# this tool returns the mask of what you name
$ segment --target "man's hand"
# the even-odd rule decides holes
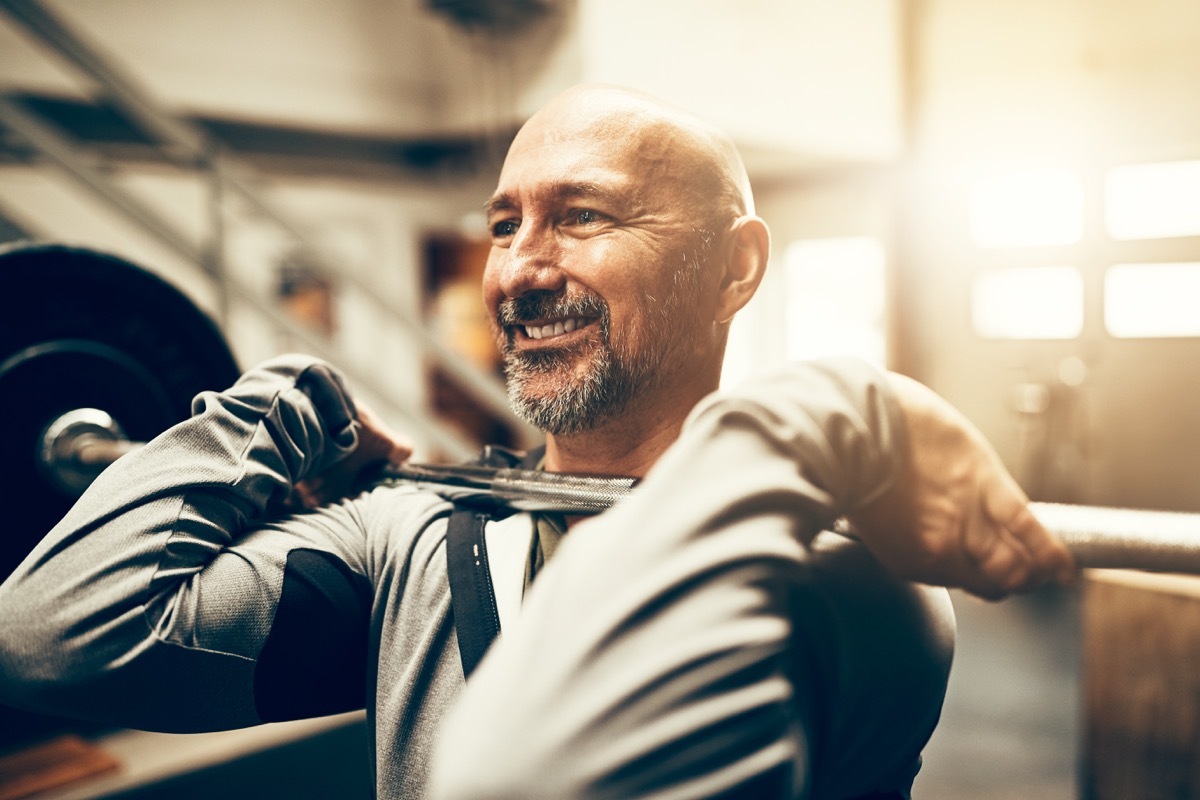
[[[367,407],[359,402],[357,406],[358,444],[353,452],[321,473],[296,484],[293,495],[299,506],[310,509],[346,497],[356,486],[364,470],[385,461],[398,464],[408,459],[412,452],[411,443],[393,431]]]
[[[946,401],[916,381],[894,374],[889,376],[903,411],[908,430],[909,444],[904,475],[882,496],[849,517],[857,533],[882,562],[902,577],[930,584],[960,587],[983,598],[998,599],[1010,593],[1029,590],[1052,581],[1070,583],[1075,573],[1074,562],[1063,543],[1044,529],[1028,508],[1028,500],[981,433]]]

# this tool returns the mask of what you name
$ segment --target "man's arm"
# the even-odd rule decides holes
[[[229,391],[198,396],[192,417],[107,469],[0,589],[0,701],[42,712],[97,719],[124,726],[180,731],[216,729],[361,707],[370,594],[363,563],[363,537],[353,504],[263,522],[290,494],[293,484],[319,474],[355,450],[360,441],[354,406],[335,371],[306,358],[279,358],[247,374]]]
[[[629,499],[572,531],[527,598],[526,607],[485,658],[445,726],[434,768],[435,798],[791,797],[805,785],[866,781],[861,794],[896,776],[885,759],[913,760],[937,716],[949,653],[952,621],[944,598],[929,590],[896,588],[874,623],[854,629],[837,597],[853,590],[824,591],[823,565],[807,548],[814,535],[840,515],[869,507],[879,528],[894,485],[910,460],[905,441],[960,422],[933,413],[912,431],[905,399],[883,375],[860,364],[803,365],[779,377],[700,405],[680,437]],[[879,635],[897,642],[893,657],[875,656],[880,686],[846,687],[872,649],[855,640]],[[815,761],[840,763],[830,749],[871,751],[862,774],[812,775]],[[918,717],[894,703],[914,687],[925,693]],[[934,469],[916,490],[931,498],[946,494]],[[846,707],[819,710],[826,698],[857,691]],[[880,730],[897,752],[871,746],[869,737]],[[909,627],[878,633],[893,617]],[[970,507],[982,501],[975,495],[954,498]],[[902,531],[914,530],[908,519],[895,519]]]
[[[889,383],[901,409],[909,444],[902,452],[903,466],[886,492],[851,515],[855,530],[880,560],[900,576],[933,585],[959,587],[984,598],[999,599],[1013,592],[1027,591],[1052,581],[1069,583],[1075,574],[1074,562],[1062,541],[1048,532],[1031,513],[1026,496],[981,433],[942,398],[924,386],[902,375],[889,375]]]
[[[807,745],[788,670],[790,626],[788,587],[805,581],[808,542],[836,517],[879,496],[899,469],[902,419],[880,372],[856,363],[847,367],[801,366],[735,394],[706,400],[692,413],[679,440],[668,450],[633,494],[604,514],[572,529],[527,596],[521,615],[501,636],[476,671],[447,723],[435,758],[432,797],[547,798],[789,796],[806,781]]]

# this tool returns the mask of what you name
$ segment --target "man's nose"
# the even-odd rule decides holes
[[[542,291],[555,292],[562,288],[566,279],[561,267],[561,249],[552,229],[526,221],[518,230],[502,257],[499,287],[506,297],[517,297],[532,291]]]

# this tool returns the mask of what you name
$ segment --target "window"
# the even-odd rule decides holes
[[[974,329],[982,337],[992,339],[1073,339],[1082,332],[1084,320],[1083,280],[1079,270],[1068,266],[999,269],[981,272],[974,277],[971,295],[971,316]]]
[[[1079,242],[1083,232],[1083,194],[1081,181],[1075,173],[1065,169],[1031,169],[996,175],[981,181],[974,187],[969,200],[971,234],[975,244],[984,247],[1023,247],[1065,245]]]
[[[1104,285],[1104,312],[1105,326],[1110,334],[1118,338],[1200,337],[1200,262],[1173,263],[1117,264],[1106,271]]]
[[[1200,161],[1177,161],[1123,166],[1109,170],[1105,182],[1105,217],[1107,230],[1114,239],[1123,240],[1191,236],[1200,236]]]
[[[796,241],[788,246],[784,254],[787,357],[794,360],[836,354],[854,354],[878,364],[886,363],[886,330],[885,301],[886,285],[884,248],[878,240],[867,237],[847,237]]]

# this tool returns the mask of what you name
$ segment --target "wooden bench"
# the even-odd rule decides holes
[[[1084,673],[1084,752],[1082,796],[1090,800],[1182,800],[1200,797],[1200,577],[1094,570],[1084,578],[1083,623]]]

